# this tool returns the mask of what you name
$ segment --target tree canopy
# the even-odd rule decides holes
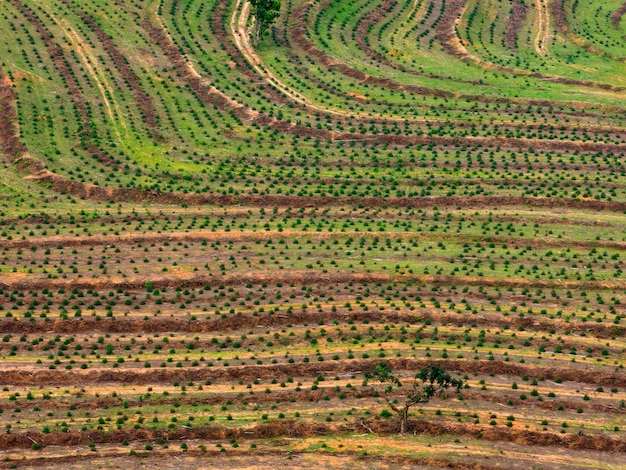
[[[393,374],[392,369],[384,362],[377,366],[374,370],[365,372],[366,381],[372,379],[386,385],[384,397],[390,407],[400,417],[400,432],[405,433],[408,428],[408,415],[410,408],[420,403],[426,403],[438,394],[451,387],[460,390],[463,385],[463,380],[453,378],[441,367],[432,365],[427,368],[423,368],[420,372],[416,374],[412,384],[409,386],[404,403],[399,405],[391,399],[389,395],[395,391],[403,387],[401,380]]]
[[[277,19],[280,14],[280,9],[281,5],[280,0],[250,0],[252,8],[252,14],[255,20],[253,30],[253,42],[256,47],[260,40],[261,35],[265,33],[272,23]]]

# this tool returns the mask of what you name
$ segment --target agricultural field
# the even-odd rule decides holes
[[[626,469],[626,3],[620,0],[282,0],[280,16],[256,48],[250,40],[251,6],[246,0],[4,0],[0,6],[0,468],[283,468]],[[394,410],[404,404],[417,372],[439,366],[461,385],[411,408],[405,433]],[[370,376],[383,363],[404,386],[390,388]]]

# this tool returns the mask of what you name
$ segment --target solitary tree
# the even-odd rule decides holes
[[[280,7],[281,5],[280,0],[250,0],[252,8],[252,14],[255,18],[253,29],[253,44],[257,47],[261,36],[271,25],[278,17],[280,13]]]
[[[431,365],[429,368],[423,368],[416,376],[407,394],[402,403],[397,403],[389,397],[393,392],[403,387],[401,381],[394,375],[390,367],[385,363],[381,363],[372,371],[365,371],[366,382],[371,379],[375,380],[386,385],[384,392],[384,397],[389,407],[400,417],[400,432],[405,433],[408,429],[408,416],[410,408],[421,403],[426,403],[432,398],[439,394],[444,390],[452,387],[460,390],[463,385],[463,380],[453,378],[440,367]]]

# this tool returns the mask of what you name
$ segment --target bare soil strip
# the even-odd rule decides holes
[[[32,466],[36,468],[76,468],[72,465],[78,464],[82,466],[105,460],[104,464],[118,468],[139,465],[163,469],[196,470],[200,462],[204,465],[210,465],[212,469],[239,468],[249,470],[261,468],[272,469],[281,467],[286,470],[301,470],[303,460],[310,460],[310,464],[317,469],[329,469],[342,468],[337,465],[349,465],[350,469],[356,470],[362,468],[392,468],[398,470],[429,470],[435,468],[446,468],[456,470],[501,470],[501,465],[494,466],[483,463],[472,463],[453,461],[432,457],[412,457],[396,455],[386,455],[384,459],[384,467],[378,467],[381,463],[379,456],[367,455],[362,452],[344,450],[340,453],[318,450],[314,452],[291,450],[287,453],[283,450],[258,448],[250,451],[237,450],[236,454],[229,454],[226,459],[221,451],[212,449],[179,451],[169,448],[166,453],[152,451],[149,455],[144,454],[130,459],[127,454],[129,450],[125,447],[123,451],[115,450],[104,453],[100,451],[94,455],[86,453],[69,456],[32,457],[20,462],[20,467]]]
[[[618,9],[613,13],[612,13],[610,17],[611,23],[615,29],[618,29],[623,16],[626,14],[626,2],[624,2],[624,4]]]
[[[243,404],[249,401],[249,397],[232,394],[215,392],[210,394],[158,397],[153,397],[147,402],[133,396],[97,398],[84,397],[80,402],[57,400],[29,400],[29,406],[39,406],[43,408],[65,410],[70,409],[104,409],[123,406],[125,402],[130,407],[140,407],[147,404],[151,406],[192,405],[220,405],[226,401],[236,404]],[[561,409],[575,410],[581,407],[580,403],[574,399],[561,399],[555,398],[548,401],[537,401],[530,403],[519,398],[519,394],[512,391],[505,391],[499,390],[497,395],[491,391],[471,390],[463,390],[462,395],[465,400],[485,401],[491,403],[508,403],[523,414],[524,408],[539,408],[543,410],[557,411]],[[255,403],[290,402],[294,400],[302,402],[307,401],[317,403],[324,401],[325,396],[337,400],[339,394],[331,386],[319,387],[314,391],[306,391],[302,390],[298,392],[274,390],[271,394],[257,395],[253,398]],[[594,411],[622,415],[626,414],[626,410],[609,403],[588,403],[584,405],[584,412]],[[362,398],[376,398],[378,391],[372,388],[358,391]],[[401,399],[401,394],[396,391],[389,395],[391,399]],[[15,405],[22,405],[19,401]]]
[[[17,125],[18,121],[17,112],[14,105],[16,97],[11,84],[7,77],[3,73],[1,66],[0,69],[0,149],[12,162],[26,152],[26,148],[19,138],[19,133]]]
[[[175,430],[116,430],[107,432],[99,431],[74,432],[45,434],[39,433],[0,435],[0,449],[21,448],[31,448],[34,439],[40,446],[60,445],[84,445],[90,442],[99,443],[146,440],[153,441],[160,437],[172,440],[210,439],[215,440],[237,439],[242,440],[288,436],[294,438],[303,438],[318,435],[338,434],[363,430],[357,423],[336,425],[312,424],[286,420],[279,423],[259,424],[252,427],[229,428],[225,427],[198,428]],[[612,439],[602,436],[574,435],[561,435],[554,433],[518,429],[486,428],[476,425],[456,423],[412,420],[410,424],[411,431],[432,435],[453,434],[477,437],[490,441],[502,441],[528,445],[553,446],[569,449],[586,449],[613,452],[626,452],[626,441]],[[375,420],[367,425],[378,434],[390,434],[396,432],[396,424],[386,420]]]
[[[55,370],[43,370],[36,368],[4,369],[0,371],[0,383],[8,385],[69,385],[78,383],[91,384],[105,383],[146,384],[210,380],[215,381],[254,380],[260,377],[302,377],[329,374],[333,376],[342,373],[360,374],[364,370],[374,369],[381,361],[372,359],[362,359],[344,360],[340,359],[332,362],[308,363],[280,363],[268,365],[253,365],[221,367],[185,367],[173,369],[90,369],[77,371]],[[389,358],[386,362],[395,370],[420,370],[431,365],[438,365],[449,371],[457,371],[465,373],[492,373],[501,375],[541,377],[550,380],[558,379],[607,387],[626,387],[626,374],[616,367],[612,373],[602,369],[594,370],[583,364],[573,364],[569,367],[551,367],[511,363],[502,361],[433,359],[426,360],[407,358]]]
[[[254,316],[247,314],[201,321],[184,318],[152,318],[148,321],[143,319],[123,317],[115,319],[103,318],[97,319],[84,317],[80,319],[57,320],[46,322],[17,321],[4,319],[0,320],[0,331],[6,334],[43,333],[83,333],[91,331],[98,331],[112,333],[162,333],[169,332],[204,333],[220,331],[234,331],[247,328],[277,326],[289,324],[316,323],[320,321],[329,322],[336,319],[344,322],[349,321],[382,320],[388,323],[413,323],[427,320],[445,324],[459,322],[459,314],[437,313],[423,310],[410,313],[402,312],[379,312],[354,309],[350,312],[335,312],[325,309],[321,311],[311,312],[295,311],[288,315],[276,315]],[[485,327],[523,327],[528,330],[545,331],[552,329],[578,334],[583,333],[598,338],[612,338],[624,335],[626,330],[623,326],[591,323],[547,321],[528,317],[514,317],[506,318],[480,315],[471,317],[471,323]]]
[[[252,284],[258,284],[266,282],[285,282],[301,285],[326,285],[336,283],[359,282],[405,282],[417,284],[448,285],[462,283],[466,285],[535,288],[555,288],[605,290],[626,289],[626,281],[570,281],[550,280],[532,280],[520,278],[495,278],[460,276],[400,274],[394,275],[376,273],[323,273],[312,271],[290,269],[277,272],[249,272],[217,276],[194,275],[193,273],[179,273],[167,276],[137,277],[128,277],[116,276],[88,279],[83,278],[65,279],[35,278],[26,279],[20,274],[7,273],[3,276],[0,287],[19,290],[72,288],[83,289],[143,289],[148,281],[156,288],[166,288],[174,286],[186,287],[225,286]]]
[[[212,241],[231,242],[241,242],[275,240],[285,239],[293,237],[321,240],[325,240],[341,237],[368,238],[367,233],[360,232],[344,231],[339,235],[330,232],[314,233],[292,230],[267,230],[260,232],[244,232],[205,230],[191,230],[182,232],[152,233],[129,233],[118,235],[94,235],[86,237],[59,235],[36,237],[31,237],[24,239],[2,240],[2,246],[10,249],[37,247],[58,247],[124,245],[144,243],[179,242],[208,242]],[[539,239],[535,238],[530,240],[525,238],[523,242],[524,246],[531,246],[537,248],[557,247],[598,248],[608,248],[622,250],[626,250],[626,242],[618,241],[596,240],[575,241],[564,239]],[[471,242],[478,243],[484,241],[485,237],[476,235],[457,235],[453,236],[409,233],[392,233],[385,234],[386,239],[397,240],[418,239],[422,241],[434,241],[453,240],[457,242]],[[512,242],[511,237],[499,236],[488,237],[492,243],[508,244]],[[577,225],[586,226],[582,223]]]
[[[507,32],[505,38],[504,38],[507,48],[512,51],[517,51],[517,40],[519,33],[524,25],[525,20],[528,12],[528,6],[521,0],[513,0],[512,12],[507,22]]]
[[[617,56],[605,50],[601,49],[587,40],[575,34],[570,25],[566,15],[564,0],[554,0],[550,5],[550,7],[556,28],[564,35],[577,45],[596,55],[606,57],[622,62],[626,62],[626,57]]]

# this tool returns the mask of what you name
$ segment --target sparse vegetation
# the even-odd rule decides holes
[[[623,1],[422,0],[369,2],[357,0],[259,2],[203,0],[140,0],[111,2],[76,0],[10,0],[0,3],[0,443],[1,467],[171,465],[248,466],[319,468],[319,453],[334,467],[366,468],[379,461],[395,467],[506,468],[620,467],[624,450],[626,291],[624,260],[626,243],[625,10]],[[252,20],[260,5],[271,12],[264,23]]]

